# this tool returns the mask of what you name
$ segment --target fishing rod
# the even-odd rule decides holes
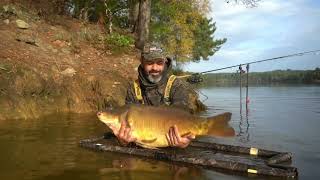
[[[241,66],[243,65],[259,63],[269,61],[281,59],[292,57],[298,56],[302,56],[308,54],[320,52],[320,48],[319,50],[317,50],[301,52],[293,54],[286,55],[282,56],[275,57],[261,60],[253,61],[252,62],[244,63],[236,65],[226,67],[222,68],[216,69],[200,72],[199,74],[203,74],[216,71],[232,68]],[[316,55],[318,55],[317,53]]]
[[[290,58],[288,57],[302,56],[313,53],[316,55],[320,55],[315,53],[320,52],[320,48],[319,50],[306,51],[292,54],[281,56],[265,59],[254,61],[253,61],[247,63],[243,63],[235,65],[225,67],[211,70],[201,72],[197,73],[190,74],[181,76],[178,77],[182,78],[187,77],[188,79],[187,81],[191,83],[195,83],[202,82],[203,80],[201,76],[203,74],[204,74],[217,71],[233,68],[237,67],[241,67],[243,65],[247,65],[264,62],[268,61],[272,61],[281,59]]]

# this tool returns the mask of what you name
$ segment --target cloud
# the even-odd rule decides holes
[[[289,0],[291,1],[275,0],[261,1],[256,8],[247,8],[242,5],[230,3],[226,3],[220,0],[211,0],[212,6],[212,12],[209,16],[213,18],[216,23],[217,29],[215,35],[216,38],[228,38],[227,42],[222,46],[221,50],[211,57],[209,61],[203,61],[198,64],[192,63],[184,67],[191,71],[201,71],[210,68],[227,66],[233,64],[238,64],[254,60],[273,57],[308,50],[320,49],[320,3],[310,0]],[[286,67],[293,69],[312,69],[320,65],[319,56],[305,56],[286,63],[277,62],[270,65],[257,65],[257,70],[263,71],[283,68],[287,69]]]

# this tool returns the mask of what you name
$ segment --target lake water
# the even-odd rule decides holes
[[[105,126],[93,115],[61,114],[57,114],[35,120],[12,120],[0,121],[0,179],[69,179],[188,179],[263,179],[267,177],[251,177],[239,175],[232,172],[221,172],[199,168],[192,168],[166,162],[137,158],[115,153],[107,153],[95,152],[80,148],[78,144],[79,140],[90,137],[102,135],[105,131]],[[207,116],[216,113],[228,111],[233,113],[231,124],[236,129],[237,137],[229,139],[206,139],[210,141],[239,145],[251,146],[278,151],[292,152],[294,156],[292,165],[299,168],[299,179],[320,179],[318,168],[320,164],[320,109],[320,86],[275,86],[273,87],[253,87],[249,88],[250,102],[247,114],[243,103],[243,112],[240,114],[239,87],[221,87],[202,89],[201,92],[209,97],[204,103],[209,106],[209,110],[203,115]]]

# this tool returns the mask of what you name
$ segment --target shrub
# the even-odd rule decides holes
[[[106,46],[112,50],[118,51],[119,49],[120,51],[127,50],[132,46],[134,42],[134,39],[130,36],[126,35],[122,35],[118,33],[112,33],[106,37],[105,42]]]

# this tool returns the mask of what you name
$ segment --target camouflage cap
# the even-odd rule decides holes
[[[144,50],[141,54],[142,61],[150,61],[148,62],[156,61],[160,59],[164,59],[163,60],[167,59],[166,55],[165,54],[162,50],[162,49],[155,47],[151,47],[149,48]]]

